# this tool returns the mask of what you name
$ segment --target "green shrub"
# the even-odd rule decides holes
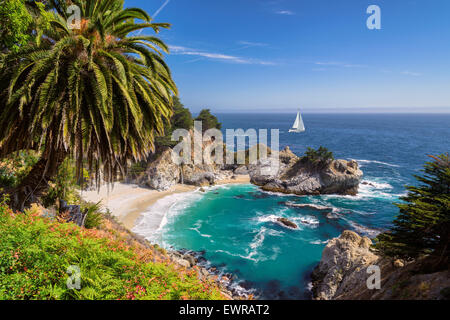
[[[0,161],[0,187],[14,187],[29,173],[33,166],[37,163],[38,159],[36,152],[32,151],[21,151],[5,158]]]
[[[174,96],[173,99],[173,115],[171,119],[166,123],[165,128],[165,133],[163,136],[157,137],[155,141],[158,150],[162,147],[174,147],[179,143],[176,141],[172,141],[171,137],[173,132],[178,129],[184,129],[189,130],[193,127],[194,121],[191,113],[188,108],[185,108],[178,97]]]
[[[218,120],[216,116],[212,115],[209,109],[203,109],[199,114],[199,116],[194,120],[197,121],[201,121],[202,123],[202,129],[203,133],[210,129],[216,129],[220,130],[222,127],[222,125]]]
[[[83,176],[82,181],[78,181],[76,177],[76,167],[73,159],[67,158],[60,167],[57,174],[54,178],[52,182],[48,191],[42,200],[44,206],[47,207],[54,205],[59,199],[63,199],[69,203],[79,203],[81,199],[78,192],[78,189],[83,186],[86,186],[89,180],[89,175],[86,169],[83,169],[82,176]]]
[[[334,158],[333,153],[326,148],[321,146],[319,149],[315,150],[312,148],[308,147],[307,152],[306,150],[305,155],[301,160],[302,162],[310,165],[317,168],[321,168],[324,167],[334,160]]]
[[[81,229],[73,224],[55,222],[31,212],[14,214],[2,201],[0,205],[0,300],[19,299],[82,299],[95,300],[130,299],[221,299],[218,288],[210,283],[199,282],[196,271],[179,269],[159,258],[153,250],[129,246],[106,231]],[[74,276],[67,273],[69,266],[76,266],[80,271],[80,289],[69,289],[67,283],[73,283]]]
[[[103,214],[101,211],[102,207],[100,202],[97,203],[85,203],[81,205],[81,210],[83,213],[86,209],[87,210],[87,214],[85,222],[85,228],[90,229],[97,228],[101,226],[103,219]]]

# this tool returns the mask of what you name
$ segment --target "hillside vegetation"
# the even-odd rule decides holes
[[[61,223],[46,210],[36,206],[22,213],[14,213],[3,201],[0,205],[0,300],[9,299],[65,299],[126,300],[143,299],[159,300],[184,299],[224,299],[215,284],[198,280],[196,269],[188,270],[175,265],[168,259],[163,250],[156,247],[146,246],[131,237],[123,230],[118,229],[111,221],[105,220],[101,229],[89,229],[80,228],[71,223]],[[76,284],[76,268],[80,269],[79,288],[69,289],[68,284]]]

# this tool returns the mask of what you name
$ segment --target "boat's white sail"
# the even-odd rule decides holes
[[[306,130],[304,124],[300,111],[299,111],[297,115],[297,117],[291,130],[289,130],[289,132],[293,132],[298,133],[303,132]]]

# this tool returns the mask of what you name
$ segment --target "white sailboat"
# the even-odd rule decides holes
[[[306,131],[303,120],[299,109],[297,116],[297,117],[293,126],[292,129],[289,130],[290,133],[299,133],[304,132]]]

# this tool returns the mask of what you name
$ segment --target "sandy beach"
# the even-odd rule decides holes
[[[140,215],[153,205],[159,200],[171,195],[180,193],[191,192],[200,188],[198,187],[178,184],[165,191],[157,191],[137,186],[132,184],[116,183],[113,187],[108,189],[106,185],[102,186],[99,191],[83,191],[81,195],[85,201],[93,202],[97,202],[101,201],[103,206],[109,209],[113,216],[114,216],[130,230],[134,227],[136,222]],[[228,179],[216,182],[216,185],[235,184],[245,184],[250,183],[250,179],[248,175],[240,175],[233,179]]]

